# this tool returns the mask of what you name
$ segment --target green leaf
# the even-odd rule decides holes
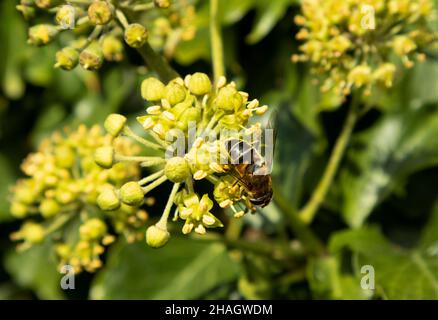
[[[292,207],[298,208],[302,196],[304,176],[310,164],[314,151],[316,140],[313,134],[305,128],[285,107],[279,109],[279,114],[276,126],[277,134],[276,141],[275,160],[273,168],[273,176],[274,182],[278,189],[284,191],[283,194],[287,199]]]
[[[0,71],[0,80],[1,86],[6,96],[11,99],[18,99],[24,94],[25,88],[25,84],[22,78],[21,71],[21,64],[25,54],[26,42],[26,35],[25,26],[22,18],[15,8],[15,1],[3,1],[0,5],[0,38],[1,48]]]
[[[256,0],[242,0],[238,1],[232,0],[221,0],[219,3],[219,10],[221,17],[222,24],[227,25],[235,23],[242,19],[247,13],[253,7]]]
[[[52,245],[46,242],[45,244],[37,245],[23,252],[10,251],[5,257],[4,262],[5,267],[8,272],[20,286],[27,288],[32,289],[40,299],[62,299],[63,297],[60,285],[61,275],[57,269],[57,265],[54,258],[50,254],[53,250]]]
[[[336,256],[328,256],[327,257],[311,258],[307,266],[307,276],[310,286],[315,297],[318,298],[361,300],[370,298],[370,293],[360,287],[360,279],[352,275],[342,274],[341,271],[340,264]]]
[[[438,232],[438,206],[436,206],[433,212],[431,220],[424,231],[417,248],[409,250],[396,246],[391,243],[381,234],[377,228],[365,227],[355,230],[349,230],[335,234],[331,239],[329,247],[331,252],[336,253],[340,253],[342,249],[347,248],[357,255],[359,266],[369,265],[373,267],[375,271],[375,284],[376,288],[382,297],[390,299],[438,299],[438,239],[436,235]]]
[[[107,265],[94,281],[90,294],[92,299],[195,299],[200,298],[219,286],[230,282],[236,279],[239,273],[239,267],[228,255],[225,247],[219,243],[213,244],[175,236],[164,248],[158,250],[148,247],[145,243],[127,244],[119,242],[111,250]]]
[[[429,107],[416,110],[408,110],[395,114],[389,114],[382,118],[380,122],[371,129],[360,135],[356,141],[360,146],[350,148],[349,155],[354,167],[344,170],[341,174],[341,186],[344,199],[342,211],[345,220],[350,226],[357,227],[361,226],[365,220],[377,205],[399,184],[409,175],[419,170],[438,164],[438,111],[433,108]]]
[[[12,216],[10,215],[9,210],[10,202],[9,204],[10,189],[14,183],[16,178],[16,175],[10,162],[4,155],[0,154],[0,176],[2,179],[0,186],[0,221],[12,220]]]
[[[257,0],[256,5],[257,9],[256,20],[254,24],[253,29],[247,37],[247,42],[251,44],[255,44],[261,40],[274,28],[277,23],[286,13],[287,9],[290,5],[297,1],[291,0],[273,0],[269,1],[263,0]]]

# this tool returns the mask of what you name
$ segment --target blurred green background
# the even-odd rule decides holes
[[[20,226],[9,214],[8,199],[11,185],[22,175],[19,167],[23,158],[35,149],[42,138],[62,127],[99,123],[110,113],[117,112],[133,116],[145,110],[139,92],[139,84],[146,75],[140,57],[133,50],[122,64],[107,64],[97,73],[85,72],[80,67],[69,73],[53,68],[57,43],[39,49],[27,45],[27,24],[16,10],[14,1],[0,1],[0,299],[103,299],[226,299],[235,298],[258,299],[300,299],[315,298],[348,299],[377,298],[400,299],[438,299],[438,61],[431,58],[403,74],[393,89],[374,97],[373,109],[360,120],[339,173],[322,208],[310,228],[324,244],[323,255],[303,254],[287,259],[263,255],[221,244],[175,236],[163,250],[152,250],[143,243],[129,245],[121,240],[113,246],[105,258],[105,266],[95,274],[81,273],[76,279],[76,290],[62,291],[59,285],[61,276],[56,270],[56,261],[47,247],[42,245],[20,254],[16,253],[8,235]],[[290,55],[297,52],[293,16],[299,12],[298,0],[221,0],[221,13],[226,51],[227,72],[239,87],[278,111],[276,153],[274,168],[276,200],[264,210],[243,220],[242,239],[273,245],[286,242],[290,247],[300,247],[291,213],[301,207],[318,181],[346,115],[347,105],[340,105],[329,96],[321,95],[312,82],[306,66],[291,64]],[[179,46],[172,64],[181,75],[198,71],[211,74],[208,28],[208,6],[205,0],[198,4],[198,31],[195,39]],[[369,292],[360,289],[360,266],[372,264],[376,270],[376,290]],[[159,189],[155,194],[158,204],[150,213],[159,217],[162,206]]]

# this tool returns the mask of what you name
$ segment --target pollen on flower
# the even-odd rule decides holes
[[[247,210],[236,210],[235,205],[254,208],[248,204],[248,198],[244,196],[245,190],[230,170],[230,166],[222,162],[231,156],[226,146],[230,140],[240,141],[246,135],[251,135],[262,130],[259,122],[248,124],[251,118],[265,113],[269,108],[265,105],[260,106],[258,99],[249,100],[249,93],[238,91],[234,82],[227,83],[225,78],[221,77],[217,84],[212,83],[207,74],[197,73],[181,78],[176,78],[166,84],[155,78],[146,78],[141,85],[141,95],[148,103],[143,114],[136,119],[144,131],[144,135],[139,135],[123,120],[115,131],[109,124],[118,122],[114,119],[122,119],[120,115],[110,115],[105,123],[110,133],[128,137],[147,148],[155,150],[154,156],[139,156],[131,157],[121,156],[116,152],[114,156],[109,149],[100,149],[96,154],[96,160],[103,168],[115,161],[138,162],[142,167],[151,169],[150,174],[135,181],[131,181],[118,190],[105,190],[99,198],[106,208],[110,209],[117,206],[116,195],[120,194],[121,201],[126,204],[134,203],[139,204],[149,192],[168,181],[174,184],[161,220],[146,233],[147,243],[154,247],[160,247],[167,243],[167,222],[172,207],[176,207],[174,221],[183,220],[182,233],[187,234],[193,232],[203,235],[210,228],[222,227],[223,223],[214,214],[216,202],[218,208],[230,208],[236,218],[242,217]],[[213,200],[208,194],[198,195],[195,184],[204,179],[213,185]]]

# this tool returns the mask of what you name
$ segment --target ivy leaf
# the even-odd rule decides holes
[[[10,193],[10,187],[14,184],[16,177],[16,173],[15,173],[10,161],[4,154],[0,154],[0,175],[2,178],[2,182],[0,186],[0,221],[5,221],[13,219],[9,212],[10,204],[8,200]]]
[[[370,298],[370,292],[366,290],[362,290],[360,286],[360,280],[357,276],[342,273],[339,261],[336,256],[326,256],[328,257],[312,258],[307,266],[307,277],[312,291],[316,298],[342,299],[357,300],[362,300]]]
[[[257,11],[256,18],[253,28],[249,35],[247,37],[247,42],[251,44],[255,44],[261,40],[274,28],[276,24],[286,13],[287,9],[291,4],[297,2],[294,0],[273,0],[269,1],[263,0],[258,0],[256,3],[256,7]]]
[[[127,244],[119,242],[111,250],[107,265],[97,277],[92,285],[91,294],[91,299],[194,299],[201,298],[212,290],[236,279],[239,272],[239,266],[229,257],[225,247],[219,243],[214,244],[183,238],[174,237],[164,248],[158,250],[148,247],[145,243]]]
[[[46,242],[44,244],[36,245],[29,249],[23,252],[10,251],[5,257],[4,262],[5,267],[8,272],[20,286],[27,288],[32,289],[40,299],[61,299],[64,297],[61,291],[60,283],[61,275],[57,270],[57,265],[55,261],[55,258],[47,254],[54,251],[50,243]]]
[[[21,73],[21,64],[26,51],[26,36],[25,25],[22,18],[15,8],[15,1],[3,1],[0,5],[0,42],[2,45],[2,59],[0,59],[0,84],[6,96],[11,99],[18,99],[24,94],[25,86]]]
[[[381,234],[377,228],[365,227],[355,230],[349,230],[335,234],[331,239],[329,247],[331,252],[338,253],[343,249],[347,248],[357,255],[359,266],[368,265],[373,267],[375,271],[375,283],[376,289],[380,291],[381,296],[388,299],[438,299],[438,239],[436,235],[438,231],[438,206],[436,206],[433,212],[432,217],[426,228],[423,232],[422,236],[416,248],[409,250],[396,246],[391,243]]]
[[[416,171],[438,164],[438,112],[433,108],[429,107],[416,110],[409,110],[399,113],[386,115],[380,122],[371,129],[359,136],[356,143],[363,146],[350,148],[349,155],[355,168],[345,169],[341,174],[341,186],[344,199],[342,211],[345,220],[350,226],[357,227],[361,226],[365,220],[377,205],[405,178]]]
[[[221,0],[219,3],[219,12],[221,16],[221,20],[224,25],[229,25],[237,22],[243,18],[247,13],[253,7],[256,0],[242,0],[238,1],[232,0]]]

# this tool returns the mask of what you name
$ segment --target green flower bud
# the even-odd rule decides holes
[[[197,73],[193,74],[190,78],[188,87],[191,93],[195,94],[196,95],[204,95],[210,92],[212,87],[212,86],[211,82],[209,78],[206,74],[197,72],[199,73]]]
[[[107,2],[105,1],[95,1],[89,6],[88,11],[88,16],[91,22],[95,25],[104,25],[110,22],[113,17],[113,9],[111,5]]]
[[[107,232],[107,228],[105,223],[101,220],[96,218],[92,218],[84,223],[85,224],[81,225],[79,229],[80,237],[83,240],[89,241],[98,240],[102,238]]]
[[[61,208],[60,207],[58,203],[55,200],[51,199],[44,199],[41,203],[39,207],[39,211],[40,211],[42,216],[47,219],[52,217],[59,213]]]
[[[166,100],[168,100],[171,105],[175,105],[185,100],[186,95],[186,91],[184,87],[176,83],[170,83],[166,86],[165,95]]]
[[[31,44],[39,46],[44,45],[45,45],[51,42],[58,33],[58,31],[55,26],[47,24],[39,24],[29,28],[29,32],[28,36],[29,38],[28,42]]]
[[[146,42],[148,37],[148,33],[145,27],[140,24],[136,23],[132,24],[131,24],[126,28],[125,33],[125,42],[130,46],[134,48],[139,48],[143,46]]]
[[[151,77],[151,78],[146,79],[142,82],[141,87],[141,92],[143,99],[150,101],[158,101],[162,99],[165,94],[166,89],[163,83],[159,80],[155,78]]]
[[[144,193],[140,185],[136,182],[129,182],[122,186],[120,190],[120,196],[123,203],[133,206],[137,206],[142,204],[144,196]]]
[[[113,188],[107,188],[98,196],[97,201],[97,203],[100,208],[105,211],[112,211],[120,208],[121,204],[118,196]]]
[[[165,229],[163,229],[159,226],[157,225],[153,225],[148,228],[146,232],[146,241],[149,246],[155,248],[160,248],[164,246],[168,241],[170,237],[170,233]]]
[[[102,51],[104,56],[107,61],[113,61],[118,62],[122,60],[123,60],[123,52],[124,50],[122,42],[117,38],[113,36],[108,36],[106,37],[105,37],[102,43]]]
[[[45,233],[43,227],[39,224],[32,222],[28,222],[24,224],[22,228],[19,232],[22,234],[22,238],[27,242],[34,244],[42,242],[44,239]]]
[[[165,174],[167,178],[171,181],[175,183],[180,183],[184,181],[189,177],[191,173],[190,168],[188,163],[184,158],[180,157],[175,157],[168,160],[165,167]]]
[[[16,8],[23,16],[26,20],[32,19],[35,15],[35,8],[34,8],[30,6],[26,5],[19,4],[21,5],[17,5]]]
[[[201,111],[199,108],[191,107],[186,110],[185,110],[177,123],[177,127],[181,130],[186,131],[188,128],[189,123],[192,122],[198,123],[201,119]]]
[[[52,8],[60,3],[60,0],[34,0],[35,5],[39,8],[44,9]]]
[[[66,204],[72,203],[77,197],[77,195],[72,192],[71,191],[59,188],[57,188],[55,196],[57,201],[60,203],[65,205]]]
[[[102,66],[103,62],[103,54],[100,45],[96,42],[92,42],[86,49],[81,52],[80,57],[80,63],[83,68],[87,70],[93,71],[97,70]]]
[[[112,135],[113,137],[117,137],[122,131],[127,121],[127,118],[122,115],[118,114],[110,114],[106,119],[104,125],[104,127],[108,133]]]
[[[63,69],[69,71],[73,69],[78,65],[79,61],[79,54],[77,50],[71,47],[67,47],[62,49],[56,53],[56,62],[55,67]]]
[[[224,111],[228,113],[231,113],[237,110],[242,106],[243,100],[242,96],[238,93],[236,89],[228,86],[221,89],[220,90],[216,98],[216,99],[215,103],[217,108]]]
[[[13,217],[20,219],[25,217],[26,216],[28,211],[28,207],[24,204],[20,202],[16,202],[16,201],[11,204],[11,206],[10,211]]]
[[[97,149],[96,149],[94,157],[96,163],[103,168],[108,169],[112,167],[114,163],[115,152],[113,147],[111,146],[104,146],[106,147],[101,147]]]
[[[15,200],[24,204],[29,205],[33,203],[36,199],[36,191],[33,190],[29,188],[20,188],[15,191]]]
[[[55,160],[58,167],[69,169],[67,168],[72,168],[75,163],[76,158],[74,150],[71,147],[63,145],[58,147],[55,150]]]
[[[161,8],[169,8],[171,4],[171,1],[169,0],[154,0],[154,3],[156,7]]]

